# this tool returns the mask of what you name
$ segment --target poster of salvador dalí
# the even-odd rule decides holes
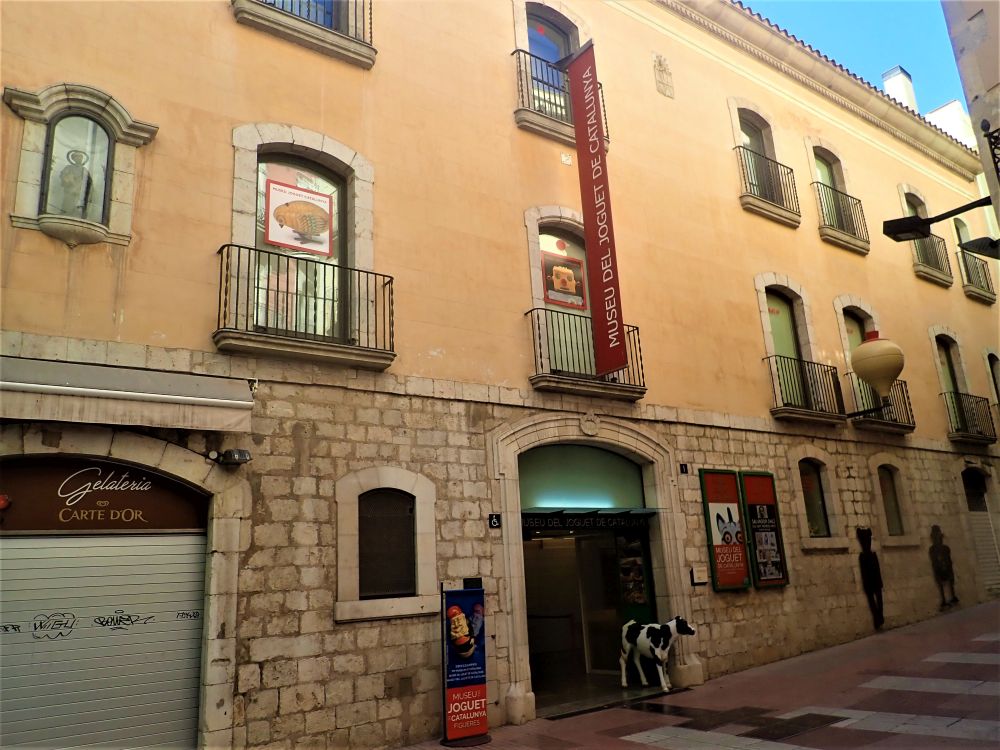
[[[740,481],[736,471],[704,470],[699,471],[705,517],[713,586],[716,591],[748,588],[750,584],[750,569],[747,554],[745,525],[741,509]]]
[[[444,742],[481,736],[484,742],[489,741],[488,733],[486,671],[486,639],[485,604],[483,588],[442,591],[444,679]]]

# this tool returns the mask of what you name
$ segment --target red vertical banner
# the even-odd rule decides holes
[[[592,300],[592,324],[596,370],[599,376],[623,369],[629,364],[622,313],[604,138],[603,118],[592,42],[588,42],[572,57],[567,69],[574,124],[584,223],[589,287]]]

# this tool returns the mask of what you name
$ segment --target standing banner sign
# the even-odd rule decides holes
[[[740,472],[740,481],[744,503],[745,516],[749,525],[751,557],[751,569],[755,587],[762,588],[788,585],[788,578],[774,480],[772,474],[760,472]]]
[[[749,588],[750,582],[750,573],[746,551],[743,519],[741,512],[739,477],[735,471],[709,470],[701,469],[699,473],[706,521],[709,552],[714,590],[718,591]]]
[[[444,734],[441,744],[461,746],[484,744],[490,741],[488,733],[486,672],[486,638],[484,592],[482,588],[442,591],[443,632]]]
[[[628,361],[622,314],[604,137],[603,121],[592,41],[588,41],[566,64],[574,124],[585,234],[588,277],[592,309],[591,322],[593,334],[596,374],[604,375],[626,368]]]

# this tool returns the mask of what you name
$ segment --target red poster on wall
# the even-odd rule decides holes
[[[576,146],[585,234],[588,278],[591,297],[592,321],[596,374],[604,375],[626,368],[628,358],[621,304],[604,137],[603,119],[592,42],[587,42],[568,62],[567,71],[575,130]]]
[[[707,534],[714,591],[749,588],[750,583],[750,573],[746,549],[743,518],[741,513],[739,480],[736,471],[699,470],[707,529]]]

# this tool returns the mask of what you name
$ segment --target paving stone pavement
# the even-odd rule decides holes
[[[536,720],[525,725],[493,728],[490,748],[546,750],[773,750],[842,749],[951,750],[1000,748],[1000,600],[943,614],[924,622],[875,634],[860,640],[711,680],[702,686],[568,718]],[[441,746],[437,740],[411,746],[427,750]]]

